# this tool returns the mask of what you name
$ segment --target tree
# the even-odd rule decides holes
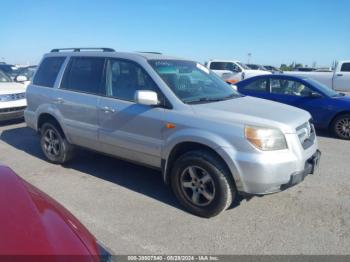
[[[280,69],[283,71],[290,71],[289,65],[288,67],[286,64],[281,64]]]

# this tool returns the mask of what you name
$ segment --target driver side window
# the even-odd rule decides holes
[[[147,73],[138,65],[136,63],[128,61],[113,59],[109,59],[107,63],[106,70],[106,96],[113,97],[119,99],[133,102],[135,97],[135,92],[138,90],[149,90],[154,91],[158,93],[158,97],[160,97],[160,93],[157,86]]]
[[[297,96],[304,97],[309,96],[312,92],[313,91],[300,82],[291,80],[279,79],[271,79],[270,81],[271,93],[275,94],[286,95]]]
[[[229,62],[229,64],[228,62],[226,66],[227,68],[225,69],[231,71],[236,72],[240,72],[240,68],[235,64],[231,62]]]

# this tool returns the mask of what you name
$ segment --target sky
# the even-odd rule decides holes
[[[71,47],[111,47],[119,51],[156,51],[171,55],[192,59],[203,63],[211,59],[234,59],[247,63],[250,52],[250,63],[278,65],[284,63],[288,64],[295,62],[311,66],[315,61],[317,66],[330,66],[334,60],[343,60],[350,59],[350,0],[196,0],[87,0],[83,1],[77,0],[5,0],[0,3],[0,61],[17,64],[35,64],[39,62],[43,54],[54,48]]]

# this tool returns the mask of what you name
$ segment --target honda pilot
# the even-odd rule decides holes
[[[315,131],[309,113],[300,109],[274,102],[241,95],[206,67],[194,61],[167,56],[155,52],[135,53],[116,52],[111,48],[89,49],[76,48],[72,50],[55,49],[44,56],[32,82],[28,87],[26,96],[28,105],[25,111],[25,119],[28,126],[39,132],[42,151],[51,163],[62,164],[71,160],[77,147],[85,148],[161,170],[162,176],[166,184],[170,185],[179,201],[187,210],[199,216],[210,217],[217,215],[229,207],[238,195],[261,195],[279,192],[303,181],[304,177],[314,173],[320,158]]]

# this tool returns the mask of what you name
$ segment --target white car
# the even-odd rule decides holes
[[[25,93],[26,91],[26,87],[24,84],[13,82],[11,78],[0,70],[0,121],[10,120],[19,118],[23,118],[24,111],[27,105]]]
[[[255,70],[251,69],[246,65],[243,63],[238,61],[226,60],[210,60],[206,65],[206,66],[218,75],[226,82],[230,84],[233,84],[242,80],[252,77],[262,75],[270,74],[272,73],[264,70]]]
[[[14,79],[15,82],[18,82],[23,84],[26,86],[28,86],[30,83],[32,79],[37,68],[37,66],[33,65],[32,66],[28,66],[20,68],[19,68],[16,76]]]
[[[335,90],[338,91],[346,92],[350,92],[350,61],[342,61],[338,62],[336,67],[334,71],[326,72],[315,71],[307,72],[291,71],[293,72],[285,72],[285,74],[293,75],[295,76],[312,78],[313,79],[324,84],[330,88]]]

